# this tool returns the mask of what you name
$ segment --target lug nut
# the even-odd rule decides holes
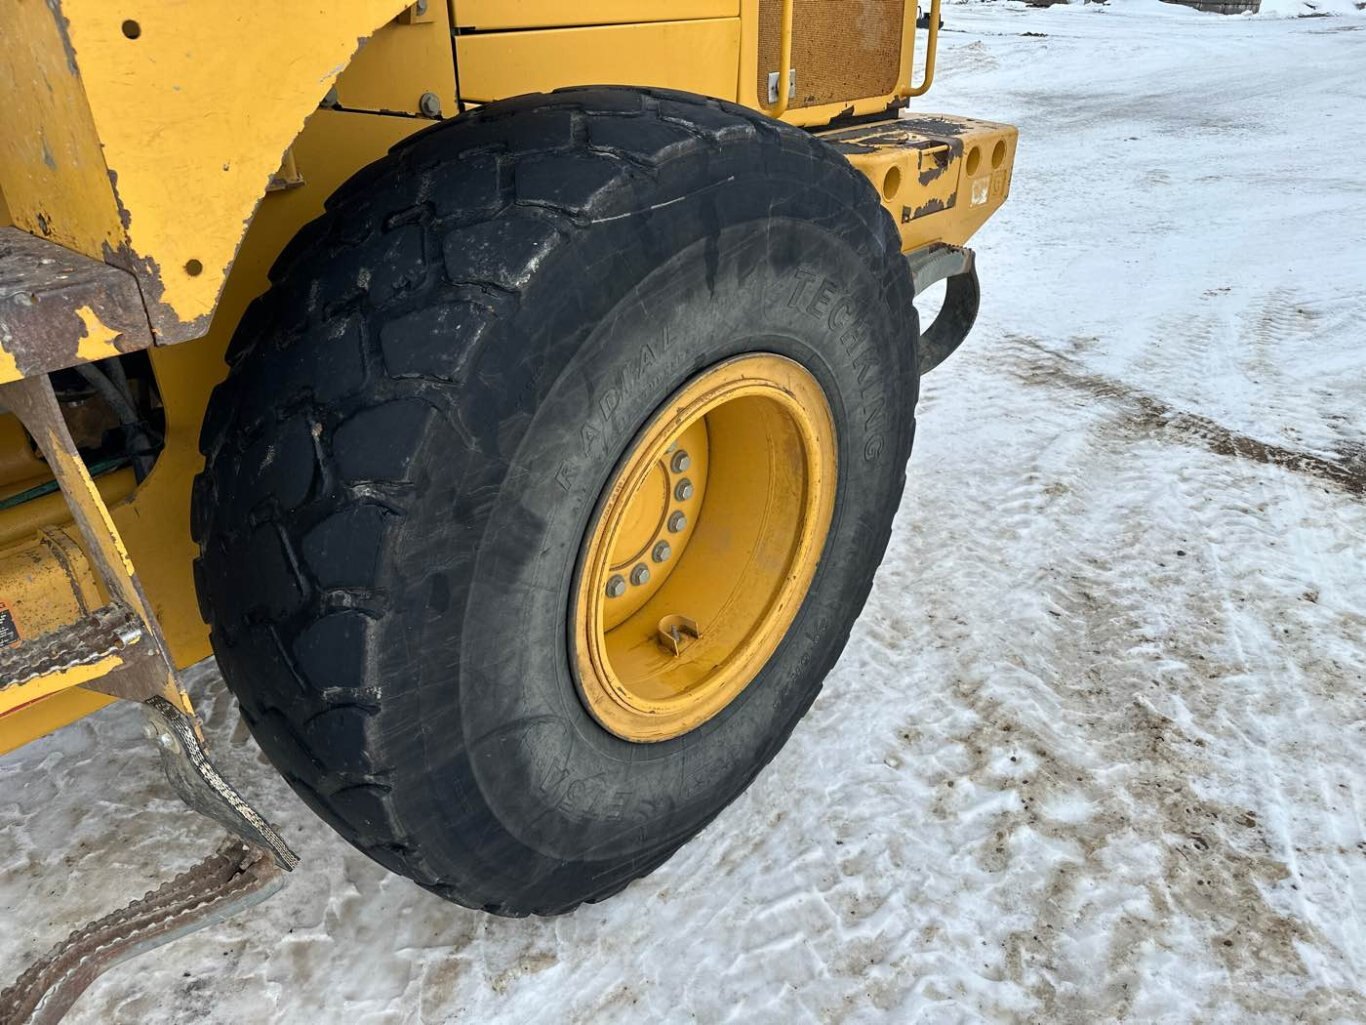
[[[694,493],[694,487],[690,479],[684,478],[678,482],[674,490],[674,494],[677,500],[681,501],[685,501],[691,498]]]
[[[672,533],[677,533],[683,530],[687,523],[687,517],[682,511],[675,511],[668,517],[667,524],[667,529]]]
[[[627,585],[625,580],[619,573],[611,577],[606,585],[606,593],[609,598],[618,598],[624,595],[627,590]]]
[[[647,583],[650,579],[651,574],[649,569],[645,564],[641,563],[635,566],[631,571],[630,580],[633,586],[641,586]]]
[[[652,552],[652,558],[657,563],[662,563],[668,560],[672,553],[671,546],[667,540],[661,540],[654,545]]]
[[[670,465],[674,473],[681,473],[689,469],[691,462],[690,457],[687,452],[683,450],[679,450],[673,456]]]

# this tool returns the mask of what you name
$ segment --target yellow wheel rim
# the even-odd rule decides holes
[[[834,426],[828,402],[816,379],[796,362],[773,354],[752,354],[725,361],[700,374],[674,396],[634,442],[612,481],[588,534],[575,586],[571,618],[572,658],[581,697],[596,720],[614,735],[635,742],[659,742],[689,732],[718,713],[742,692],[774,654],[798,612],[815,574],[832,518],[837,470]]]

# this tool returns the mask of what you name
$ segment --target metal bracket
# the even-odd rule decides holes
[[[292,146],[285,151],[280,168],[272,175],[266,187],[266,193],[285,191],[301,187],[306,183],[298,167],[295,151]]]
[[[906,255],[911,271],[915,294],[918,299],[929,286],[941,280],[948,280],[943,304],[933,323],[921,333],[918,344],[920,371],[922,376],[942,363],[966,338],[975,322],[980,304],[980,290],[975,264],[975,253],[970,249],[937,242]]]
[[[299,858],[264,818],[252,808],[218,772],[202,749],[191,719],[171,702],[160,696],[153,696],[142,703],[148,718],[149,736],[157,741],[165,774],[184,802],[192,809],[218,822],[230,831],[250,843],[268,849],[282,869],[291,870],[299,863]]]
[[[769,72],[767,78],[767,102],[775,104],[778,100],[778,86],[780,71]],[[796,99],[797,94],[797,68],[789,68],[788,79],[788,100]]]
[[[696,622],[685,616],[675,614],[662,617],[657,626],[657,641],[664,650],[676,657],[695,640],[701,636]]]
[[[37,376],[75,364],[147,348],[154,341],[135,277],[129,273],[13,227],[0,227],[0,352],[14,360],[11,368],[0,373],[0,379]]]

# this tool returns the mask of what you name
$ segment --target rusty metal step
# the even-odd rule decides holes
[[[130,609],[120,603],[111,603],[67,626],[0,652],[0,695],[44,678],[57,676],[82,667],[96,665],[144,641],[144,627],[138,616]],[[65,685],[72,685],[81,681],[73,679]]]

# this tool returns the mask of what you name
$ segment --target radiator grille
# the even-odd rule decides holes
[[[887,95],[897,87],[905,0],[795,0],[792,57],[796,75],[796,93],[789,106],[795,108]],[[779,70],[782,0],[760,0],[759,25],[758,97],[768,103],[769,74]]]

